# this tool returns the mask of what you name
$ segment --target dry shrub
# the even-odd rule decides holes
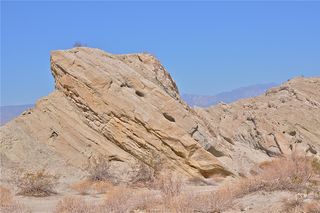
[[[96,192],[101,194],[106,193],[111,189],[112,189],[113,186],[112,183],[111,183],[107,181],[100,181],[93,183],[92,187],[95,192],[96,190]]]
[[[101,212],[110,212],[117,213],[128,212],[132,212],[136,210],[144,210],[151,209],[151,207],[161,204],[159,196],[156,195],[156,193],[149,190],[143,189],[135,189],[125,186],[120,185],[109,188],[108,192],[105,197],[105,200],[103,204],[98,207],[104,211]]]
[[[281,190],[300,191],[306,189],[311,178],[314,173],[311,162],[312,162],[310,158],[294,155],[290,156],[292,157],[276,159],[267,164],[262,165],[262,171],[258,175],[256,179],[261,188],[268,191]]]
[[[154,182],[155,178],[155,174],[154,169],[150,167],[144,163],[140,162],[134,169],[136,173],[135,174],[132,178],[130,182],[131,182],[131,185],[136,186],[149,186]]]
[[[19,204],[13,199],[13,196],[10,190],[4,187],[0,186],[0,212],[3,213],[29,213],[30,211],[30,210]]]
[[[319,213],[320,211],[320,202],[319,200],[317,201],[313,201],[309,203],[306,204],[304,208],[305,210],[305,212],[310,213]]]
[[[193,210],[203,212],[221,212],[233,205],[235,199],[240,198],[248,194],[258,191],[270,191],[285,190],[304,193],[310,190],[316,191],[316,187],[310,185],[310,181],[314,174],[313,169],[311,164],[312,160],[304,157],[294,155],[288,158],[281,158],[268,162],[266,162],[260,165],[260,170],[253,176],[246,178],[242,178],[231,184],[224,186],[217,191],[208,193],[195,195],[191,202],[194,204],[189,204]],[[286,202],[292,206],[299,208],[302,206],[298,202],[299,201]]]
[[[48,196],[56,193],[54,189],[57,184],[58,177],[50,174],[48,173],[44,170],[38,170],[40,171],[31,172],[27,172],[22,175],[21,176],[16,178],[15,183],[19,190],[18,194],[21,195],[28,196],[32,196],[39,197]]]
[[[70,188],[78,192],[79,194],[84,195],[88,194],[90,190],[93,183],[92,181],[88,180],[82,180],[78,182],[71,185]]]
[[[211,197],[211,204],[208,206],[215,212],[220,212],[230,207],[232,204],[235,198],[235,194],[231,188],[227,187],[225,188],[219,189],[217,192],[212,194]]]
[[[170,198],[171,198],[180,194],[182,190],[183,186],[183,183],[181,178],[177,176],[173,175],[163,175],[161,176],[160,176],[156,183],[156,187],[162,192],[163,196]]]
[[[83,199],[81,198],[70,197],[66,197],[59,201],[53,212],[56,213],[93,213],[97,212],[98,213],[96,210],[97,207],[94,205],[89,203]]]
[[[303,205],[303,198],[301,197],[297,197],[294,199],[286,199],[283,201],[284,205],[284,207],[283,212],[290,213],[301,212]]]
[[[105,181],[112,180],[113,178],[110,172],[110,164],[107,156],[104,156],[100,155],[96,158],[94,158],[89,162],[88,169],[88,174],[89,172],[88,179],[91,181]]]
[[[134,191],[130,188],[123,186],[115,186],[109,189],[104,202],[98,204],[89,202],[82,198],[76,197],[68,197],[64,198],[59,202],[55,208],[54,213],[103,213],[110,212],[114,213],[133,212],[137,210],[146,210],[152,205],[156,203],[154,194],[150,193],[150,191]]]
[[[185,211],[186,201],[186,196],[182,195],[183,183],[181,177],[174,175],[159,175],[157,180],[156,180],[154,184],[154,188],[158,189],[161,193],[160,202],[160,207],[163,211],[174,212],[178,211],[180,212],[184,209]]]
[[[0,186],[0,201],[1,205],[5,205],[10,204],[13,202],[13,198],[12,194],[9,189],[6,188],[2,186]]]
[[[274,159],[274,160],[260,164],[260,171],[257,172],[256,175],[246,178],[240,179],[233,187],[234,194],[238,197],[240,197],[250,193],[263,190],[266,191],[287,190],[291,191],[300,192],[305,191],[309,189],[311,179],[314,174],[313,169],[311,163],[311,159],[295,155],[290,156],[292,157]]]
[[[313,170],[316,174],[320,175],[320,159],[314,158],[312,161],[312,166]]]
[[[234,194],[232,189],[228,187],[224,187],[214,192],[204,192],[190,195],[186,196],[188,197],[187,202],[182,202],[187,210],[184,211],[193,212],[221,212],[225,210],[231,206],[232,205],[235,198]],[[185,197],[185,194],[181,194],[184,195]]]
[[[102,194],[108,192],[113,186],[113,184],[107,181],[97,181],[95,182],[90,180],[84,179],[86,180],[82,180],[71,185],[70,188],[76,191],[81,195],[86,195],[93,191],[97,193]]]
[[[131,212],[129,211],[135,208],[134,204],[130,203],[129,200],[134,195],[133,191],[129,188],[124,186],[117,186],[110,188],[109,192],[106,195],[104,204],[104,208],[106,212],[116,212],[114,213],[121,212]]]

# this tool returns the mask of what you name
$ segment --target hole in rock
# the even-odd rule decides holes
[[[136,90],[135,93],[137,95],[140,97],[144,97],[144,93],[143,93],[140,91]]]
[[[296,135],[296,131],[293,130],[289,132],[289,135],[294,136]]]
[[[175,122],[175,119],[170,115],[166,113],[163,113],[163,116],[168,120],[171,122]]]

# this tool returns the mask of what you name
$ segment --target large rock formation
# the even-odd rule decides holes
[[[51,55],[51,66],[56,88],[52,94],[38,101],[33,109],[27,111],[1,128],[1,146],[0,150],[2,175],[18,168],[25,169],[36,167],[43,168],[68,176],[80,176],[90,160],[101,154],[110,160],[113,173],[122,181],[129,181],[137,165],[143,163],[156,169],[160,163],[164,167],[178,172],[186,177],[206,177],[245,174],[255,165],[274,156],[290,154],[294,150],[299,149],[310,154],[319,154],[320,150],[320,78],[297,78],[269,91],[265,95],[252,99],[242,100],[230,105],[222,104],[206,109],[191,109],[181,100],[176,84],[160,63],[152,55],[146,54],[112,55],[97,49],[79,47],[64,51],[53,51]]]
[[[212,133],[190,108],[181,101],[176,84],[158,61],[152,56],[148,54],[113,55],[97,49],[87,48],[76,48],[65,51],[53,51],[51,55],[51,68],[55,81],[56,90],[48,96],[38,101],[33,109],[25,112],[18,118],[1,128],[1,156],[4,168],[11,166],[25,168],[32,165],[58,171],[62,168],[69,166],[71,174],[77,168],[85,168],[89,159],[100,154],[105,155],[110,159],[114,172],[118,174],[120,179],[129,180],[130,172],[135,167],[137,163],[142,162],[151,167],[157,167],[159,163],[165,167],[176,171],[188,177],[195,176],[210,177],[214,175],[227,175],[231,174],[210,151],[214,151],[210,141]]]

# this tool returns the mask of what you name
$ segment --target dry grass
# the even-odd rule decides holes
[[[93,181],[85,179],[86,180],[82,180],[71,185],[70,188],[76,191],[81,195],[86,195],[91,193],[89,192],[94,192],[99,194],[103,194],[106,193],[114,187],[113,184],[107,181]]]
[[[298,193],[306,194],[311,192],[317,192],[319,185],[314,185],[311,180],[315,177],[316,174],[312,165],[312,159],[294,155],[288,158],[283,158],[275,159],[272,161],[261,164],[259,171],[256,172],[255,175],[247,178],[242,178],[231,184],[222,187],[217,191],[194,196],[190,205],[193,210],[200,211],[221,212],[227,209],[233,205],[235,200],[249,194],[259,191],[292,191]],[[291,200],[286,203],[292,207],[293,211],[298,211],[297,209],[302,208],[302,201],[300,200]]]
[[[106,194],[104,205],[104,209],[108,212],[130,212],[130,210],[134,209],[136,204],[131,201],[130,203],[130,199],[134,196],[136,196],[131,189],[124,186],[115,186],[110,189],[109,193]]]
[[[149,186],[154,182],[155,178],[155,170],[149,166],[141,162],[133,169],[136,171],[136,172],[131,181],[130,181],[132,186]]]
[[[284,201],[284,206],[288,212],[301,212],[303,211],[312,213],[319,212],[319,202],[305,203],[304,196],[308,191],[317,189],[314,185],[310,185],[313,178],[317,175],[314,170],[313,160],[303,157],[293,156],[289,158],[281,158],[261,164],[258,171],[252,176],[246,178],[242,178],[233,183],[224,186],[214,192],[186,193],[183,189],[184,185],[181,179],[177,176],[157,176],[157,180],[154,183],[153,189],[140,188],[133,189],[128,186],[118,185],[114,185],[106,181],[101,181],[91,182],[90,187],[99,193],[106,193],[104,201],[98,205],[89,203],[83,200],[72,198],[67,198],[61,201],[57,207],[57,212],[93,212],[97,213],[108,212],[120,213],[121,212],[183,212],[187,213],[192,212],[222,212],[234,205],[236,199],[240,198],[248,194],[260,191],[291,191],[303,195],[298,199],[292,199]],[[149,174],[142,169],[143,174]]]
[[[10,190],[2,186],[0,186],[0,212],[3,213],[29,213],[30,211],[30,210],[19,204],[13,199],[13,196]]]
[[[82,180],[78,182],[71,185],[70,188],[78,192],[79,194],[84,195],[89,194],[90,189],[91,191],[91,187],[93,183],[93,182],[89,180]]]
[[[258,191],[273,191],[282,190],[298,192],[306,192],[310,189],[311,181],[315,174],[312,165],[312,160],[308,158],[294,155],[288,158],[281,158],[275,159],[271,161],[265,162],[260,165],[259,171],[255,172],[255,175],[247,178],[243,178],[238,181],[231,187],[233,192],[233,196],[238,197],[242,197],[248,194]]]
[[[81,198],[70,197],[66,197],[59,201],[56,207],[53,212],[54,213],[95,213],[97,207],[94,205],[89,203],[83,199]]]
[[[108,191],[103,202],[95,203],[89,202],[79,197],[66,197],[61,200],[57,205],[53,213],[103,213],[110,212],[115,213],[132,212],[136,210],[142,210],[151,209],[150,206],[156,203],[154,194],[149,191],[138,191],[137,188],[134,192],[133,189],[124,186],[115,186],[108,190]]]
[[[58,178],[55,176],[48,173],[44,170],[38,170],[40,171],[31,172],[27,172],[20,176],[16,178],[15,183],[19,190],[18,194],[21,195],[28,196],[32,196],[39,197],[48,196],[56,193],[54,189],[57,184],[57,182]]]
[[[316,200],[318,201],[313,201],[309,203],[306,204],[304,208],[305,212],[310,213],[319,213],[320,211],[320,200]]]
[[[110,182],[106,181],[100,181],[93,183],[92,187],[95,192],[100,194],[104,194],[108,192],[108,191],[112,189],[113,185]]]
[[[1,205],[5,205],[9,204],[13,202],[13,198],[12,194],[9,189],[6,188],[2,186],[0,186],[0,201]]]
[[[296,198],[292,199],[286,199],[282,202],[284,203],[283,208],[284,206],[283,212],[290,213],[297,213],[302,211],[303,205],[303,198],[297,196]]]
[[[100,155],[96,158],[94,158],[89,162],[88,169],[88,174],[89,172],[88,179],[91,181],[95,181],[93,182],[100,181],[109,181],[113,179],[113,177],[110,172],[110,164],[107,156],[104,156]]]

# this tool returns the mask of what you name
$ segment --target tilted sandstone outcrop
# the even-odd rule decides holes
[[[75,48],[65,51],[53,51],[51,55],[51,68],[55,81],[55,92],[37,102],[35,108],[25,112],[18,118],[1,128],[1,155],[4,162],[2,166],[7,169],[9,164],[23,168],[33,165],[44,166],[51,170],[58,170],[69,165],[71,173],[76,168],[85,168],[89,159],[101,153],[110,159],[114,172],[118,174],[120,179],[129,180],[130,172],[140,161],[151,167],[156,167],[161,163],[165,167],[176,171],[188,177],[197,176],[209,177],[215,175],[227,175],[231,174],[212,153],[214,149],[211,139],[213,133],[206,126],[197,116],[180,98],[176,84],[158,61],[152,56],[148,54],[113,55],[97,49],[87,48]]]
[[[287,155],[296,150],[311,155],[320,155],[320,78],[296,78],[268,91],[265,95],[250,99],[246,99],[230,104],[221,104],[205,109],[198,108],[192,109],[181,100],[176,84],[156,58],[148,54],[113,55],[97,49],[81,47],[63,51],[53,51],[51,55],[51,68],[55,81],[55,91],[48,96],[38,101],[33,109],[27,111],[1,128],[1,144],[0,148],[2,179],[14,169],[44,168],[59,174],[76,177],[83,175],[89,161],[101,154],[109,158],[113,173],[120,180],[128,182],[141,162],[156,169],[160,164],[164,167],[178,172],[186,177],[205,177],[248,174],[252,167],[275,156]]]
[[[205,109],[197,108],[196,110],[199,116],[209,124],[217,136],[215,139],[220,146],[219,151],[229,155],[220,158],[227,166],[232,168],[241,173],[247,173],[255,164],[269,159],[274,156],[284,156],[289,155],[293,152],[299,152],[300,154],[315,155],[320,156],[320,78],[300,78],[290,80],[279,87],[272,88],[263,95],[254,98],[241,100],[231,104],[221,104]]]

